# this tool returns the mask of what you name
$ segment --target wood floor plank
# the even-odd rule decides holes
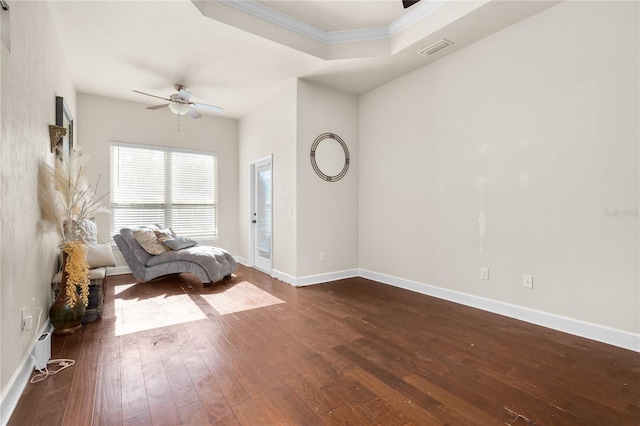
[[[95,381],[94,383],[94,387],[79,386],[80,389],[72,388],[72,393],[73,397],[69,399],[65,410],[63,419],[61,424],[65,426],[90,425],[93,420],[95,393]]]
[[[371,414],[366,417],[374,419],[375,423],[382,425],[399,425],[397,426],[412,424],[400,411],[396,410],[389,404],[381,398],[375,398],[362,405]]]
[[[236,364],[232,362],[220,365],[219,360],[212,358],[210,352],[201,352],[200,354],[210,374],[216,378],[216,382],[223,393],[229,405],[232,407],[243,402],[249,398],[248,393],[237,378],[233,371],[232,366]],[[202,376],[192,377],[192,382],[194,382],[202,377],[207,377],[207,375]]]
[[[200,406],[205,414],[206,418],[214,424],[237,424],[238,422],[226,399],[212,376],[204,376],[194,381],[194,387],[198,395]]]
[[[417,404],[408,397],[383,381],[379,379],[357,366],[354,366],[345,372],[345,375],[361,384],[380,398],[384,400],[396,410],[402,413],[412,422],[416,424],[429,425],[442,425],[446,423],[433,414],[430,410]]]
[[[67,405],[69,401],[69,388],[66,387],[47,394],[45,398],[49,404],[42,405],[38,411],[33,423],[35,425],[62,424]]]
[[[108,277],[102,318],[69,335],[52,336],[52,358],[74,358],[76,365],[26,388],[8,424],[12,426],[41,425],[235,425],[429,425],[558,424],[588,426],[640,424],[640,354],[360,278],[354,278],[296,289],[253,269],[240,266],[231,279],[205,287],[192,275],[178,274],[139,284],[130,274]],[[254,299],[244,302],[245,292],[269,296],[280,303],[257,307]],[[180,310],[180,315],[172,315],[168,308]],[[224,300],[227,305],[219,305],[215,298]]]
[[[122,425],[125,426],[151,426],[153,425],[151,417],[152,416],[148,413],[134,418],[128,419],[123,421]]]
[[[149,414],[151,421],[152,425],[157,426],[171,426],[180,424],[180,419],[178,410],[175,405],[171,404],[165,405],[154,405]]]
[[[263,425],[278,424],[279,420],[278,415],[271,410],[267,409],[262,405],[257,403],[251,398],[250,398],[232,407],[234,413],[240,424],[248,426],[259,425]]]
[[[123,423],[122,412],[120,408],[112,410],[103,412],[102,413],[94,414],[93,421],[93,426],[107,426],[122,425]]]
[[[121,398],[122,416],[125,421],[149,413],[149,406],[147,397],[146,386],[142,366],[141,364],[126,364],[121,367]]]
[[[325,413],[321,418],[323,424],[328,425],[385,425],[385,426],[410,424],[400,413],[392,409],[388,406],[382,411],[375,407],[377,411],[372,410],[370,407],[364,404],[349,406],[342,406]],[[392,411],[397,417],[391,415]],[[378,412],[381,416],[376,418]],[[375,401],[381,401],[377,397]]]
[[[166,372],[166,376],[170,387],[175,404],[178,408],[198,402],[198,396],[192,383],[191,378],[186,368]]]
[[[433,398],[440,403],[438,408],[442,411],[446,410],[445,417],[457,418],[456,424],[466,424],[499,425],[504,424],[504,418],[500,418],[493,416],[466,400],[454,394],[415,374],[411,374],[403,379],[408,383]]]
[[[163,363],[159,362],[144,364],[142,367],[142,372],[144,379],[144,383],[146,391],[147,400],[149,407],[164,406],[174,406],[175,404],[170,386],[166,376]]]
[[[96,390],[95,413],[101,413],[122,408],[122,385],[120,373],[120,363],[115,364],[110,364],[98,370],[98,380],[96,386]]]
[[[398,394],[402,396],[413,405],[418,405],[428,410],[438,406],[439,402],[427,394],[422,392],[378,365],[356,353],[345,346],[340,346],[333,349],[336,351],[353,360],[357,367],[386,385],[394,389]]]

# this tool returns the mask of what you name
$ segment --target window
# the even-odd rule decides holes
[[[177,234],[202,239],[217,239],[216,207],[216,189],[217,171],[216,156],[212,153],[177,150],[173,149],[121,143],[111,143],[111,216],[112,234],[118,233],[121,228],[155,224],[172,228]]]

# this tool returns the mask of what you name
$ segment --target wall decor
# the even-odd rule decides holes
[[[53,125],[49,125],[50,145],[51,152],[54,153],[56,150],[58,144],[63,136],[66,135],[67,131],[64,127]]]
[[[58,142],[55,149],[58,155],[68,154],[73,148],[73,118],[69,109],[63,97],[56,96],[56,125],[65,129],[66,133]]]
[[[337,135],[333,133],[323,133],[316,138],[311,146],[310,157],[312,166],[317,175],[322,179],[328,182],[334,182],[339,180],[345,176],[349,167],[350,160],[348,148],[345,142]]]

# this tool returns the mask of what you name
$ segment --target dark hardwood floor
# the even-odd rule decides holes
[[[528,424],[611,425],[640,425],[640,354],[359,278],[296,289],[241,265],[233,279],[205,287],[188,275],[173,276],[148,283],[138,283],[129,275],[108,277],[104,317],[71,335],[53,337],[52,358],[73,358],[77,364],[39,383],[28,385],[8,425],[228,425],[314,425],[318,424],[385,425],[524,425]]]

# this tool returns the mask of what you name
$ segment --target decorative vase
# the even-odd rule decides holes
[[[62,275],[60,287],[57,298],[50,308],[49,313],[50,320],[54,328],[54,334],[64,334],[71,333],[78,330],[82,327],[82,321],[86,308],[83,303],[78,300],[74,307],[70,307],[67,303],[66,289],[68,284],[68,274],[66,271],[67,254],[63,252],[62,271]],[[78,292],[76,287],[75,291]]]

